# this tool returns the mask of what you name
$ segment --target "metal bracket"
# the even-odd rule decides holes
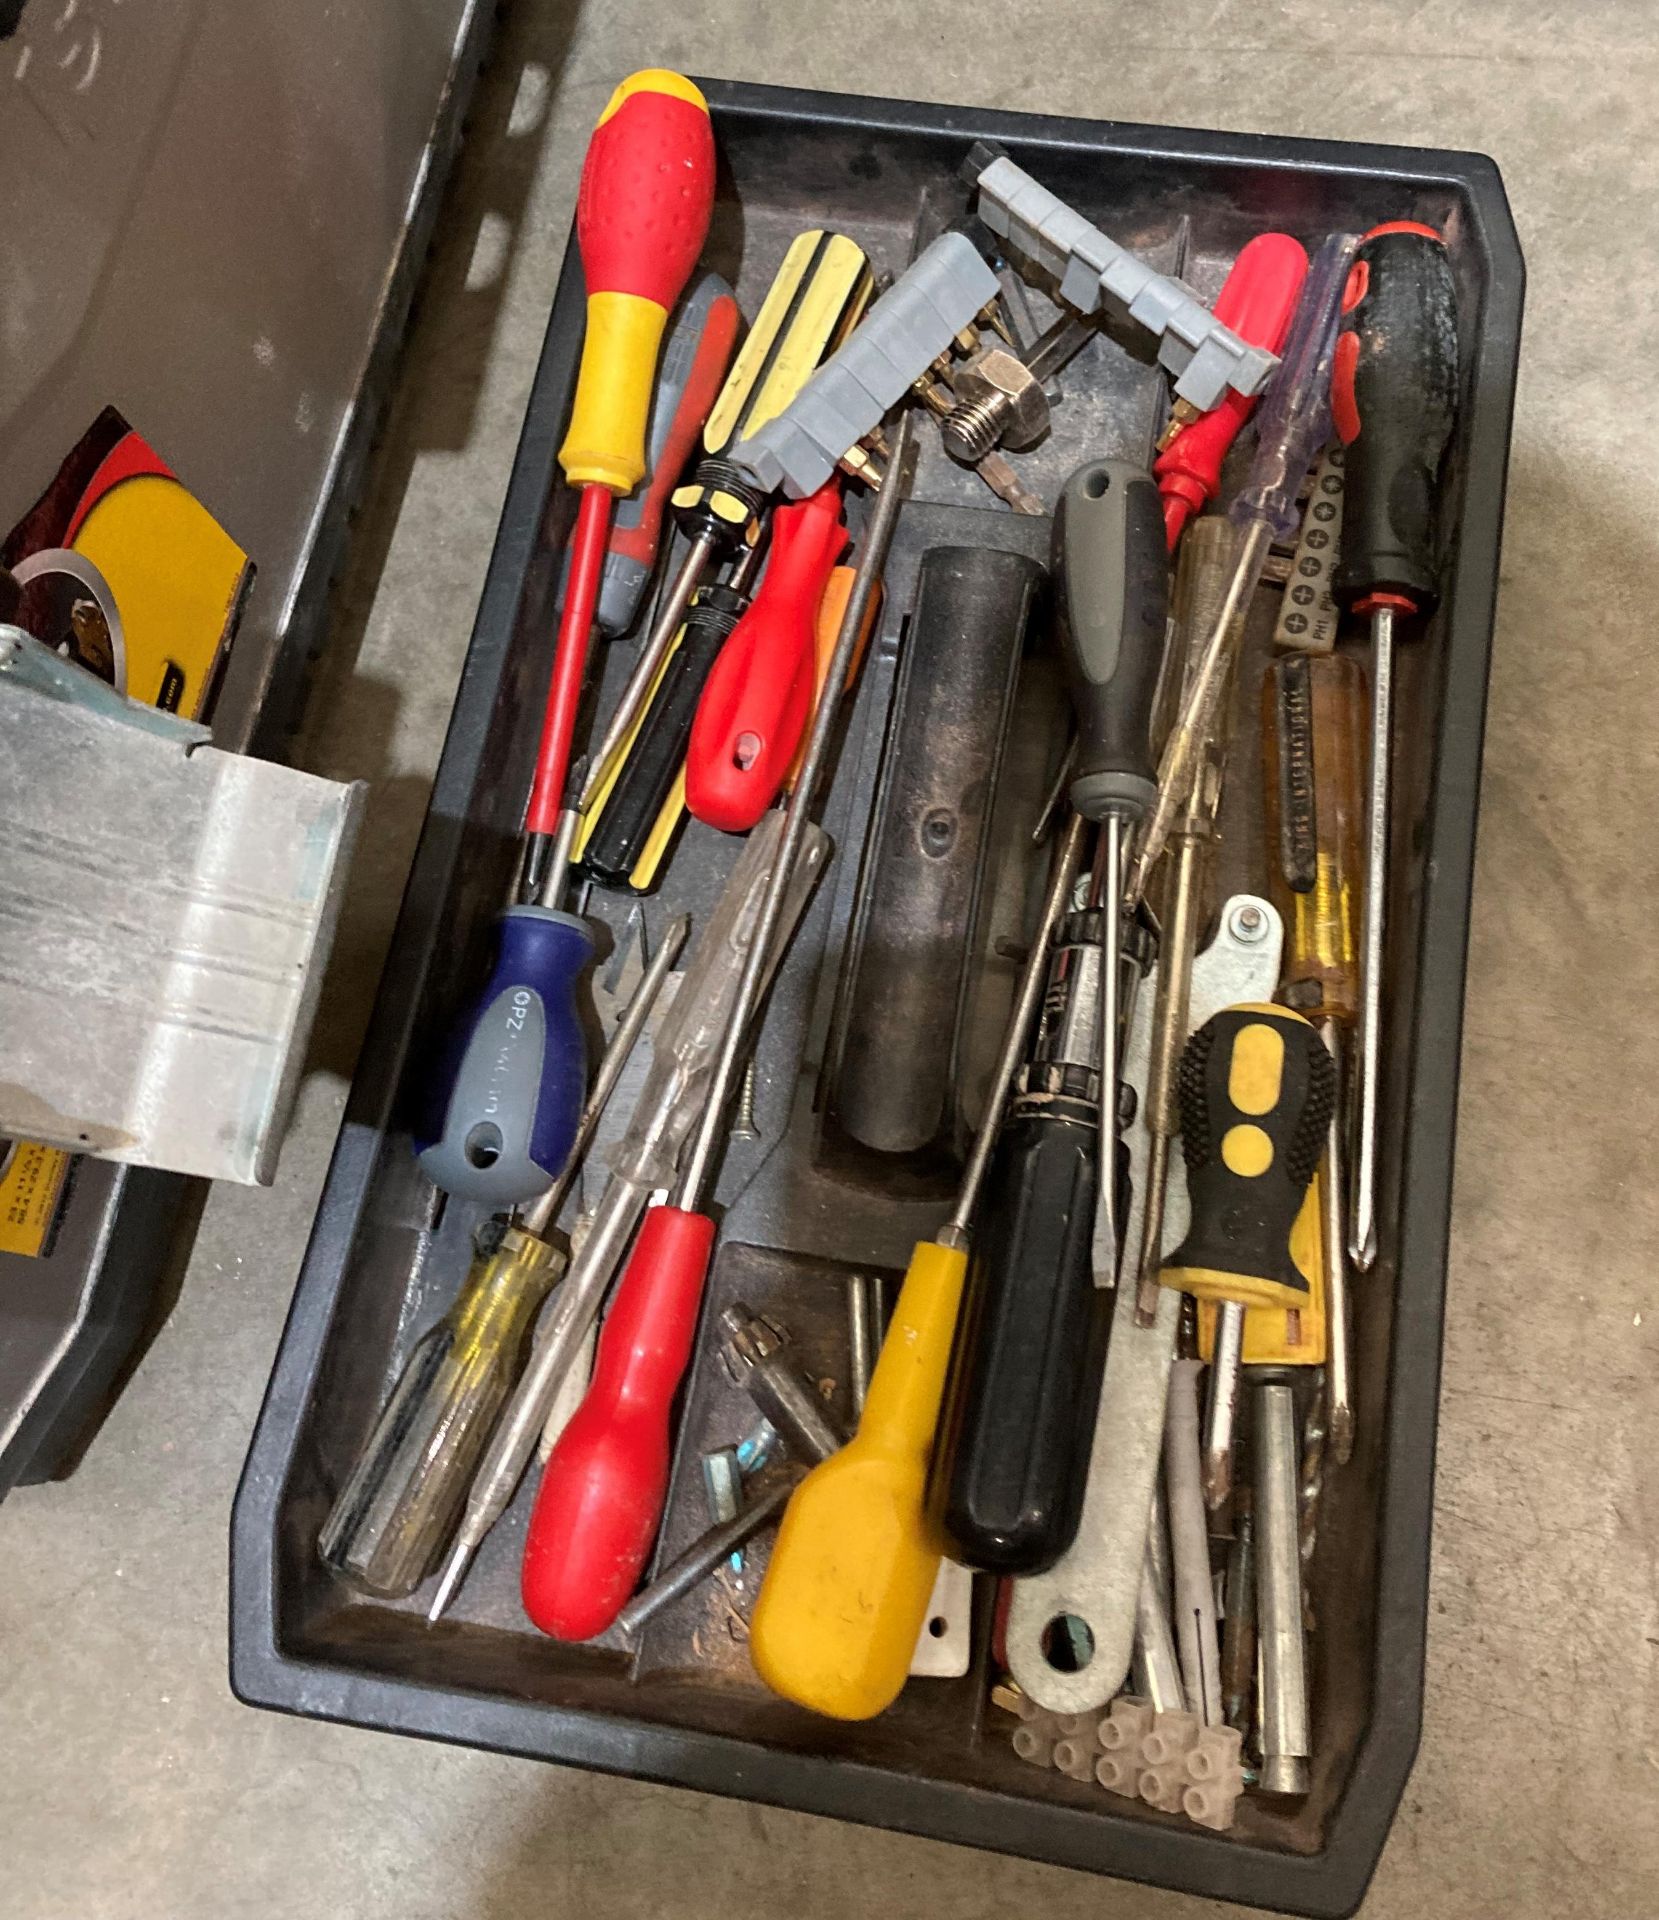
[[[206,728],[136,704],[17,627],[0,627],[0,827],[7,853],[0,893],[0,1131],[130,1164],[251,1183],[269,1183],[290,1112],[365,790],[213,748]]]

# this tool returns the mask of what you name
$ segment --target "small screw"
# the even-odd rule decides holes
[[[1268,930],[1267,917],[1257,905],[1245,904],[1235,909],[1229,920],[1230,933],[1241,944],[1251,945],[1259,943],[1266,937]]]
[[[756,1122],[755,1109],[756,1071],[755,1062],[751,1059],[746,1067],[740,1087],[737,1112],[731,1131],[731,1139],[741,1141],[755,1141],[761,1138]]]

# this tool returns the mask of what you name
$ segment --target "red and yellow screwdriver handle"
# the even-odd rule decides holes
[[[1249,1306],[1301,1310],[1310,1303],[1320,1228],[1311,1183],[1323,1151],[1335,1099],[1335,1068],[1317,1028],[1291,1009],[1271,1004],[1245,1004],[1222,1010],[1192,1034],[1182,1058],[1177,1089],[1191,1216],[1187,1235],[1161,1269],[1162,1283],[1208,1300],[1234,1300]]]
[[[631,492],[646,472],[645,440],[658,353],[670,310],[684,287],[705,240],[715,188],[714,141],[706,102],[693,82],[674,72],[649,68],[620,82],[598,120],[583,170],[577,208],[577,235],[587,282],[587,324],[575,402],[559,462],[572,485],[601,485],[616,495]]]

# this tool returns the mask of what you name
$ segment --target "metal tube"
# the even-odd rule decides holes
[[[1000,1055],[990,1081],[984,1109],[952,1215],[937,1236],[939,1245],[962,1247],[994,1147],[1012,1082],[1025,1057],[1030,1028],[1046,987],[1048,953],[1056,927],[1066,911],[1081,859],[1087,823],[1073,814],[1058,855],[1038,927],[1024,965]]]
[[[1376,1207],[1382,982],[1388,854],[1394,646],[1394,609],[1382,606],[1372,613],[1372,737],[1366,823],[1366,866],[1362,912],[1360,1033],[1355,1073],[1355,1157],[1348,1247],[1355,1267],[1363,1273],[1371,1268],[1378,1250]]]
[[[1155,1488],[1137,1605],[1133,1665],[1135,1692],[1149,1701],[1157,1711],[1181,1711],[1186,1703],[1171,1619],[1171,1581],[1167,1535],[1166,1505],[1161,1487]]]
[[[1327,1130],[1325,1163],[1321,1173],[1322,1236],[1326,1261],[1327,1375],[1330,1435],[1337,1464],[1346,1464],[1352,1455],[1355,1428],[1352,1361],[1352,1319],[1345,1233],[1345,1171],[1343,1163],[1342,1112],[1343,1048],[1335,1021],[1321,1021],[1320,1029],[1335,1068],[1338,1091]]]
[[[1205,1503],[1212,1511],[1225,1503],[1231,1490],[1233,1457],[1245,1308],[1237,1301],[1224,1301],[1218,1306],[1204,1415],[1203,1440],[1203,1484]]]
[[[620,1611],[615,1622],[625,1636],[635,1635],[658,1613],[708,1577],[730,1553],[747,1543],[781,1512],[799,1481],[790,1477],[761,1493],[733,1519],[708,1530]]]
[[[557,1216],[581,1163],[582,1157],[659,996],[665,980],[683,946],[690,924],[690,916],[680,915],[666,928],[659,948],[639,982],[606,1047],[564,1168],[549,1190],[524,1209],[520,1222],[526,1230],[542,1238]]]
[[[1298,1516],[1298,1461],[1293,1388],[1269,1377],[1255,1386],[1253,1444],[1255,1463],[1256,1587],[1261,1694],[1259,1710],[1262,1755],[1261,1786],[1268,1793],[1304,1794],[1308,1791],[1311,1744],[1302,1607],[1302,1586]]]
[[[727,1032],[715,1062],[710,1089],[677,1192],[677,1205],[688,1211],[698,1211],[706,1201],[721,1140],[725,1111],[768,973],[769,959],[794,864],[809,821],[852,659],[882,575],[907,487],[914,415],[906,409],[894,432],[890,457],[823,684],[824,693],[815,710],[802,767],[788,803],[783,830],[752,945],[743,966]]]
[[[714,536],[705,535],[694,540],[671,583],[657,617],[623,689],[609,725],[593,755],[590,773],[582,789],[578,811],[585,813],[605,781],[611,763],[641,711],[654,680],[670,650],[705,571],[715,545]]]
[[[1201,1364],[1195,1360],[1176,1360],[1171,1369],[1165,1431],[1164,1468],[1173,1573],[1175,1629],[1187,1707],[1206,1725],[1221,1724],[1222,1712],[1216,1611],[1200,1476],[1197,1377]]]

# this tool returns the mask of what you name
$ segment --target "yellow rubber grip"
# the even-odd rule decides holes
[[[601,484],[617,495],[628,494],[646,473],[645,441],[660,343],[668,316],[664,308],[641,295],[602,291],[588,296],[586,332],[570,424],[558,458],[571,485]]]
[[[887,1708],[902,1690],[926,1614],[942,1552],[942,1541],[925,1514],[924,1491],[966,1273],[966,1253],[926,1241],[917,1246],[874,1372],[857,1433],[846,1446],[807,1475],[786,1509],[750,1624],[750,1652],[757,1673],[778,1694],[829,1717],[867,1720]]]

